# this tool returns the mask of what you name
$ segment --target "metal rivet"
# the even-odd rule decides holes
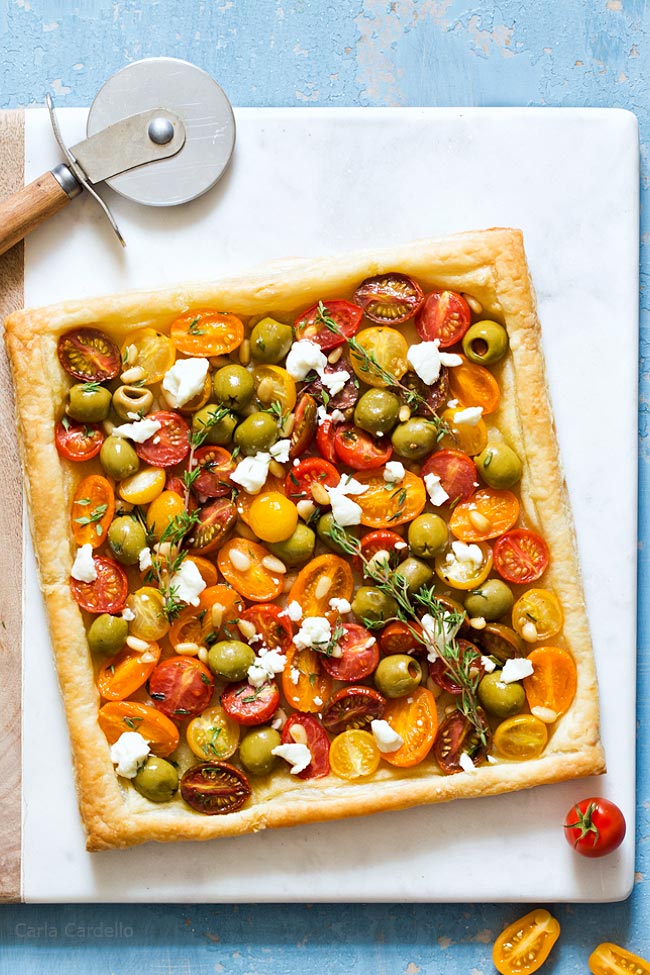
[[[165,118],[159,117],[154,119],[149,123],[148,130],[148,134],[151,141],[158,145],[164,145],[170,142],[174,135],[174,127],[172,122]]]

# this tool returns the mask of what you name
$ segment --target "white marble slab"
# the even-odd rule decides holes
[[[91,200],[81,199],[27,240],[25,291],[27,305],[217,275],[280,256],[321,254],[494,225],[522,227],[537,288],[557,424],[576,521],[603,699],[603,731],[610,771],[605,778],[546,787],[522,793],[222,841],[86,854],[76,806],[67,739],[30,547],[26,544],[24,689],[24,894],[30,901],[481,901],[612,900],[626,897],[632,886],[634,860],[636,498],[638,290],[638,156],[636,119],[625,112],[596,110],[239,110],[237,149],[231,171],[211,194],[176,211],[138,208],[107,192],[129,247],[123,253]],[[594,793],[613,797],[626,813],[629,834],[620,852],[599,862],[576,858],[563,839],[561,821],[572,801]],[[44,111],[26,113],[26,175],[29,180],[59,160]],[[84,110],[63,110],[60,123],[70,143],[83,136]]]

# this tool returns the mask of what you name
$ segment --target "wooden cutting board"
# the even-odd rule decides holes
[[[22,652],[22,482],[14,425],[10,422],[0,422],[0,431],[0,527],[2,558],[0,576],[0,738],[2,744],[0,751],[0,900],[9,901],[19,900],[21,895],[21,835],[22,827],[21,804],[22,772],[21,732]],[[0,112],[0,199],[22,187],[24,167],[24,115],[21,111]],[[23,306],[23,246],[21,242],[0,258],[0,322],[12,311]],[[3,343],[0,355],[0,418],[14,417],[13,391],[6,352]]]

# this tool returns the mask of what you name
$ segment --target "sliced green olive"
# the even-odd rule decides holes
[[[405,654],[392,654],[382,658],[377,666],[374,676],[375,687],[386,697],[391,698],[403,697],[414,691],[422,681],[422,669],[418,661],[414,658]]]
[[[113,394],[112,401],[113,409],[120,419],[128,421],[133,419],[132,413],[143,416],[149,412],[153,404],[153,392],[147,388],[128,385],[124,385],[117,388]]]

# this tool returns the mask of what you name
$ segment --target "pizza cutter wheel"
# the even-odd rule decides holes
[[[55,135],[66,162],[57,165],[15,194],[0,203],[0,255],[6,251],[47,218],[60,210],[85,189],[93,196],[104,211],[121,243],[125,242],[108,207],[93,187],[103,181],[119,194],[134,202],[151,206],[174,206],[193,200],[214,186],[228,166],[235,144],[235,122],[231,105],[220,86],[203,70],[183,60],[161,57],[135,62],[118,71],[101,88],[90,109],[85,140],[69,148],[63,142],[50,96],[45,96]]]

